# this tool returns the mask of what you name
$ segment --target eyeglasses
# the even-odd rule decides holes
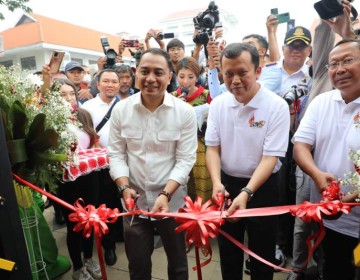
[[[292,44],[286,46],[289,50],[294,51],[302,51],[306,49],[307,48],[309,47],[306,45],[290,45]]]
[[[326,68],[330,70],[334,70],[338,69],[338,68],[341,64],[343,67],[347,67],[354,63],[356,61],[360,59],[360,57],[355,58],[353,57],[348,57],[341,61],[335,62],[330,62],[330,63],[326,65]]]

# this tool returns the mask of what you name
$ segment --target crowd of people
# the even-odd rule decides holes
[[[322,20],[316,28],[314,37],[306,27],[298,26],[288,29],[282,47],[278,47],[277,32],[278,22],[275,14],[266,18],[267,36],[248,34],[241,42],[228,44],[215,39],[225,37],[221,29],[214,29],[214,40],[210,39],[206,45],[197,43],[191,56],[186,56],[183,42],[175,37],[166,44],[158,38],[156,30],[150,29],[139,49],[136,70],[122,62],[122,54],[125,48],[121,41],[115,65],[106,68],[106,57],[98,58],[99,71],[90,80],[87,66],[70,61],[62,74],[50,75],[49,64],[43,67],[44,88],[57,87],[65,100],[77,107],[79,120],[83,125],[81,129],[73,129],[78,136],[80,149],[99,147],[107,148],[111,168],[91,173],[69,183],[59,183],[58,196],[70,203],[81,197],[94,206],[104,203],[109,207],[129,211],[125,202],[133,198],[138,209],[154,212],[177,212],[184,204],[184,196],[189,195],[193,200],[197,197],[220,204],[219,193],[231,202],[226,212],[229,217],[235,210],[242,209],[297,204],[307,201],[318,202],[329,184],[355,168],[347,157],[349,149],[360,150],[359,134],[360,96],[360,42],[353,27],[350,1],[344,0],[342,14],[331,20]],[[176,222],[172,217],[159,220],[141,216],[126,217],[109,226],[111,232],[102,239],[106,265],[113,266],[117,260],[115,249],[116,241],[124,241],[131,280],[151,280],[151,256],[154,249],[154,235],[160,235],[168,260],[167,269],[169,279],[188,279],[187,252],[191,250],[190,244],[185,244],[184,234],[175,233]],[[292,256],[292,272],[286,278],[290,280],[306,279],[308,254],[307,239],[319,226],[314,223],[308,223],[288,214],[275,217],[227,218],[221,229],[242,243],[247,232],[249,249],[268,261],[280,267],[286,267],[287,257]],[[354,280],[357,272],[353,262],[353,251],[358,243],[360,228],[360,210],[355,206],[349,215],[343,215],[335,220],[324,220],[326,236],[313,257],[317,268],[316,279],[337,279]],[[242,279],[243,271],[251,275],[252,280],[273,280],[274,269],[253,257],[244,260],[244,252],[220,234],[218,240],[222,279]],[[68,210],[62,209],[67,227],[67,243],[74,270],[73,279],[101,279],[100,267],[92,258],[93,239],[86,239],[71,230],[74,225],[68,220]],[[360,194],[349,187],[342,187],[343,201],[353,201]],[[335,34],[342,38],[335,44]],[[158,45],[151,47],[152,37]],[[205,64],[201,60],[206,52]]]

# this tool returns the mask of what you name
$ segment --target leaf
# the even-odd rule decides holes
[[[25,128],[27,125],[28,120],[25,112],[25,108],[23,104],[20,101],[16,100],[12,105],[10,111],[10,121],[11,119],[13,125],[12,129],[13,133],[13,140],[20,139],[24,139],[25,137]]]
[[[33,155],[34,155],[33,159],[36,161],[41,162],[62,162],[67,160],[67,155],[63,154],[53,154],[41,152],[34,152]]]
[[[5,134],[5,138],[7,142],[8,141],[12,140],[11,130],[10,129],[8,125],[7,116],[7,115],[4,110],[0,109],[0,110],[2,117],[2,121]]]
[[[39,136],[43,134],[45,129],[45,125],[46,115],[42,113],[36,115],[34,119],[29,128],[28,134],[27,134],[26,138],[26,142],[30,147],[32,144],[32,142],[36,140]]]
[[[55,148],[57,144],[59,136],[57,132],[53,129],[47,129],[37,137],[37,139],[31,143],[29,143],[28,148],[36,152],[41,152],[45,151],[50,148]]]

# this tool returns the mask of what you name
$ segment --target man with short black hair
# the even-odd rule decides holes
[[[86,102],[88,100],[93,98],[92,94],[86,89],[82,89],[81,86],[85,74],[84,69],[81,64],[75,61],[70,61],[72,62],[67,63],[65,67],[65,74],[70,81],[74,83],[78,90],[78,92],[80,99],[79,101],[82,103]]]
[[[99,144],[103,147],[108,147],[110,124],[109,120],[111,111],[117,102],[117,96],[120,87],[119,78],[116,72],[111,69],[103,69],[98,75],[97,85],[99,92],[96,97],[84,103],[82,108],[88,111],[92,118],[94,127],[100,137],[99,140]],[[99,188],[99,203],[105,203],[108,208],[117,208],[121,209],[121,205],[117,197],[117,191],[116,186],[110,176],[108,168],[100,171],[100,177],[99,181],[103,184]],[[117,258],[115,251],[115,243],[118,238],[123,239],[122,224],[121,218],[115,224],[108,224],[110,232],[102,237],[102,245],[105,250],[104,256],[106,264],[110,266],[115,265]]]
[[[213,100],[210,107],[205,140],[207,146],[206,157],[206,162],[213,184],[213,199],[218,202],[218,195],[222,193],[233,201],[228,211],[230,215],[238,209],[274,206],[278,205],[278,172],[281,166],[279,158],[284,156],[288,146],[288,131],[290,120],[288,106],[284,100],[257,82],[261,69],[259,65],[259,55],[255,47],[246,43],[235,43],[227,45],[221,56],[221,68],[226,86],[228,91]],[[226,221],[222,229],[236,239],[243,243],[245,229],[247,230],[250,250],[267,260],[273,263],[275,255],[276,224],[273,217],[250,217],[239,220],[235,223]],[[218,238],[222,276],[224,280],[242,279],[244,252],[221,234]],[[273,279],[273,268],[251,257],[251,280],[268,280]]]

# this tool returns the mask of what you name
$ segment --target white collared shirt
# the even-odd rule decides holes
[[[261,86],[259,90],[247,105],[240,103],[235,99],[234,95],[229,92],[224,93],[213,100],[210,106],[207,128],[205,138],[206,146],[221,146],[221,167],[224,172],[231,176],[243,178],[250,178],[257,167],[263,155],[270,156],[284,157],[287,150],[289,133],[290,121],[289,109],[287,103],[273,92]],[[273,172],[277,172],[281,166],[281,162],[278,160]]]
[[[93,122],[94,128],[95,129],[102,120],[109,110],[115,101],[115,96],[112,101],[108,104],[100,99],[99,94],[94,98],[89,100],[84,103],[83,104],[81,108],[87,110],[90,114]],[[99,143],[102,147],[107,147],[108,145],[109,134],[110,126],[109,121],[107,121],[97,134],[100,136]]]
[[[338,178],[343,179],[346,173],[355,171],[352,161],[348,158],[349,149],[356,150],[360,150],[360,128],[355,127],[355,121],[357,114],[360,114],[360,97],[350,103],[346,104],[341,95],[339,90],[334,90],[320,94],[310,103],[302,120],[294,136],[294,141],[306,143],[310,145],[314,148],[313,156],[316,164],[320,170],[330,173]],[[336,231],[355,238],[359,237],[359,231],[360,207],[354,207],[349,215],[342,215],[338,220],[324,220],[324,224],[328,227]],[[317,202],[321,200],[321,195],[311,179],[311,202]],[[342,186],[340,192],[346,193],[354,188],[350,186],[346,187]]]
[[[189,174],[196,160],[197,142],[197,122],[195,112],[191,105],[165,92],[164,102],[153,112],[149,111],[141,102],[141,93],[126,98],[114,107],[110,121],[110,133],[108,151],[110,162],[110,174],[114,180],[124,176],[129,178],[130,186],[137,190],[140,195],[137,204],[142,210],[151,210],[158,195],[170,179],[181,184],[172,197],[170,204],[170,211],[175,212],[184,205],[184,197],[187,193],[186,186]]]

